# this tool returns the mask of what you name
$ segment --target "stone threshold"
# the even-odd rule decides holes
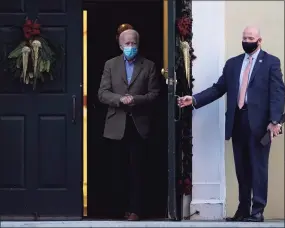
[[[212,221],[179,221],[175,222],[171,221],[140,221],[136,222],[120,221],[22,221],[2,221],[0,224],[0,228],[9,227],[27,227],[31,228],[36,227],[275,227],[284,227],[284,220],[278,220],[274,221],[266,221],[262,223],[237,222]]]

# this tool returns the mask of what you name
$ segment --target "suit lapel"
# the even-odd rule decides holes
[[[251,74],[249,83],[251,83],[254,79],[254,78],[256,75],[259,69],[262,64],[264,55],[264,53],[261,49],[260,52],[261,53],[259,53],[255,62],[255,64]]]
[[[123,54],[122,54],[119,59],[118,69],[119,71],[119,75],[121,75],[123,81],[127,86],[128,84],[127,79],[126,74],[127,76],[126,71],[125,62]]]
[[[142,69],[143,63],[143,58],[142,58],[138,56],[134,64],[134,68],[131,80],[129,86],[131,86],[137,78],[139,75]]]

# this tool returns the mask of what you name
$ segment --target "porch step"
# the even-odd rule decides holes
[[[0,225],[1,228],[6,227],[27,227],[31,228],[36,227],[275,227],[284,227],[284,220],[273,221],[269,220],[271,221],[266,221],[262,223],[233,222],[215,221],[183,221],[179,222],[159,221],[141,221],[137,222],[119,221],[46,221],[24,222],[2,221]]]

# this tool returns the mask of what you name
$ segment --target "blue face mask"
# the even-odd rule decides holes
[[[126,58],[129,60],[133,58],[137,55],[138,51],[138,48],[136,47],[127,46],[129,47],[124,47],[123,52]]]

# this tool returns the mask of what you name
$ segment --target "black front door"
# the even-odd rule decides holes
[[[176,88],[175,65],[175,14],[176,0],[168,0],[168,211],[169,219],[174,220],[179,220],[180,216],[178,208],[177,195],[177,173],[176,148],[176,115]]]
[[[15,217],[28,216],[51,217],[81,217],[82,213],[82,95],[81,77],[82,73],[82,15],[81,0],[10,0],[1,2],[0,7],[0,130],[0,216],[11,216]],[[35,91],[31,86],[23,84],[10,73],[7,59],[8,55],[23,39],[21,28],[25,21],[26,16],[33,20],[37,18],[42,28],[42,33],[56,49],[56,66],[53,81],[49,80],[37,84]]]

